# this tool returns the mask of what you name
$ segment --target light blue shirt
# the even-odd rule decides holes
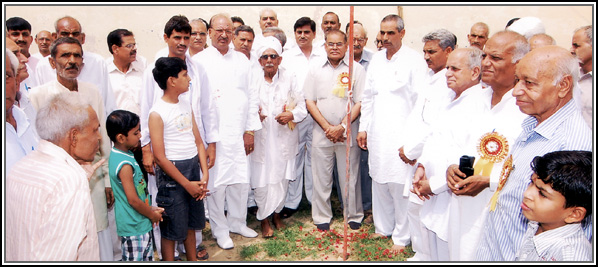
[[[592,261],[592,245],[587,239],[580,224],[579,223],[569,224],[535,235],[539,227],[538,222],[530,221],[524,237],[524,241],[518,254],[517,261]]]
[[[8,173],[12,166],[18,161],[36,148],[40,139],[35,129],[34,122],[30,121],[23,110],[16,106],[12,106],[12,112],[17,124],[17,130],[9,123],[5,121],[6,129],[6,173]]]
[[[522,124],[523,130],[517,139],[512,150],[514,168],[500,193],[495,211],[489,212],[477,252],[477,260],[484,261],[514,261],[522,243],[528,221],[522,213],[520,205],[523,199],[523,194],[531,181],[532,170],[529,164],[535,156],[541,156],[549,152],[565,150],[579,150],[592,151],[592,133],[583,118],[574,100],[570,100],[567,104],[538,126],[536,118],[529,116]],[[591,240],[591,215],[582,224],[587,235]]]

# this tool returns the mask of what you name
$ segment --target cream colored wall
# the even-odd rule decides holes
[[[349,19],[349,6],[316,6],[312,5],[260,6],[217,5],[203,6],[179,5],[135,5],[122,6],[94,5],[74,6],[5,4],[4,20],[16,16],[24,18],[32,24],[33,35],[43,29],[53,32],[55,20],[66,15],[72,16],[80,21],[86,35],[85,50],[98,53],[105,57],[109,56],[106,41],[107,33],[118,28],[125,28],[134,32],[138,46],[138,53],[149,60],[153,59],[155,52],[165,46],[162,36],[165,22],[174,15],[182,14],[191,19],[201,17],[207,20],[214,14],[224,12],[241,18],[258,33],[261,33],[258,22],[260,10],[266,7],[271,8],[278,13],[279,25],[286,33],[288,39],[294,39],[293,24],[299,17],[308,16],[317,22],[317,40],[322,39],[320,26],[322,15],[331,10],[339,15],[343,30]],[[594,6],[589,4],[582,6],[424,6],[415,4],[400,7],[405,23],[406,34],[403,43],[419,51],[423,48],[421,37],[434,29],[444,28],[454,33],[458,38],[458,44],[463,47],[468,45],[466,37],[472,24],[481,20],[488,24],[492,33],[503,29],[508,20],[514,17],[535,16],[541,19],[545,24],[546,32],[554,37],[559,45],[569,49],[572,33],[575,28],[593,23]],[[375,36],[379,28],[380,20],[387,14],[398,14],[399,6],[383,5],[372,6],[356,5],[354,19],[361,21],[368,31],[368,48],[375,49],[374,44]],[[37,45],[31,44],[31,53],[37,52]]]

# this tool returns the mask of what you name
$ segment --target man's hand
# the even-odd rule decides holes
[[[246,155],[248,155],[253,152],[254,148],[254,135],[249,133],[250,132],[245,132],[243,136],[243,138],[245,149]],[[251,133],[253,133],[252,131]]]
[[[286,124],[294,119],[293,113],[289,111],[286,111],[279,114],[275,117],[275,120],[280,124],[284,126]]]
[[[429,181],[426,176],[424,167],[421,165],[419,165],[414,175],[413,182],[413,188],[411,192],[418,196],[420,199],[424,201],[430,199],[430,196],[434,195],[430,188]]]
[[[152,153],[150,145],[149,144],[143,147],[142,146],[142,150],[143,166],[144,168],[148,174],[155,175],[154,169],[155,165],[153,153]]]
[[[207,154],[207,161],[208,169],[212,168],[213,167],[215,163],[216,153],[216,143],[209,143],[206,150]]]
[[[260,118],[260,121],[263,122],[263,121],[267,116],[262,114],[262,108],[260,105],[258,113]]]
[[[402,148],[399,148],[399,156],[404,163],[414,166],[416,162],[416,160],[411,160],[408,158],[406,156],[404,152],[404,147],[400,147]]]
[[[358,132],[358,134],[356,138],[358,144],[361,149],[367,150],[367,132],[363,131],[365,132]]]
[[[327,127],[329,128],[325,131],[326,136],[331,142],[335,143],[340,142],[344,142],[346,138],[344,136],[345,131],[344,127],[340,125],[336,125],[336,126]]]
[[[88,181],[89,180],[93,177],[95,172],[100,166],[106,162],[106,160],[105,158],[101,158],[99,161],[92,165],[91,162],[80,164],[81,166],[84,170],[86,173]]]
[[[461,195],[476,196],[487,187],[489,186],[489,177],[485,177],[480,175],[474,175],[464,179],[460,178],[465,176],[465,174],[459,170],[458,165],[454,164],[447,169],[447,184],[449,188],[456,195]]]
[[[107,207],[109,210],[113,205],[115,200],[112,188],[110,187],[106,187],[105,190],[106,195]]]

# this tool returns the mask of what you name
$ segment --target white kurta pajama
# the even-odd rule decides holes
[[[408,198],[403,197],[404,186],[409,176],[413,175],[414,167],[404,163],[398,156],[398,150],[403,144],[404,124],[416,101],[417,91],[424,82],[427,69],[427,65],[420,53],[404,45],[388,61],[385,50],[375,53],[368,68],[366,82],[362,102],[360,125],[359,132],[367,132],[367,148],[369,152],[369,171],[372,178],[372,206],[376,233],[388,236],[392,235],[394,244],[405,246],[409,244],[410,237],[407,222],[407,212]]]
[[[209,78],[212,96],[219,115],[219,127],[220,139],[216,144],[216,158],[215,165],[210,170],[210,177],[208,185],[211,195],[207,197],[211,229],[215,238],[229,238],[229,232],[240,233],[246,226],[247,202],[249,191],[249,162],[245,152],[243,136],[245,131],[255,131],[261,128],[258,111],[258,99],[255,90],[251,85],[250,62],[244,54],[229,49],[224,56],[215,47],[209,47],[194,56],[193,60],[203,66]],[[224,213],[225,200],[227,205],[228,217]]]
[[[263,220],[275,212],[279,213],[284,206],[289,180],[296,180],[295,171],[295,166],[299,135],[297,128],[292,130],[286,125],[281,125],[275,120],[276,116],[283,112],[284,106],[293,103],[297,104],[291,111],[293,115],[293,122],[297,123],[303,120],[307,114],[303,92],[298,86],[296,76],[292,73],[283,69],[279,69],[272,79],[272,83],[265,82],[263,71],[256,72],[253,84],[258,91],[262,115],[267,116],[262,123],[262,129],[255,132],[255,151],[250,155],[251,163],[251,186],[254,190],[255,201],[258,207],[257,220]]]
[[[455,95],[454,91],[447,87],[446,78],[446,68],[436,73],[429,68],[426,86],[419,93],[415,106],[406,123],[407,131],[407,136],[403,147],[405,155],[410,159],[418,159],[421,155],[424,145],[432,130],[432,126],[440,116],[442,110],[454,99]],[[422,200],[408,190],[412,189],[411,183],[412,175],[406,184],[404,192],[409,198],[409,203],[408,222],[411,236],[412,248],[416,254],[412,260],[428,261],[430,259],[429,255],[427,238],[422,237],[425,227],[421,222],[420,217],[420,211],[423,204]]]

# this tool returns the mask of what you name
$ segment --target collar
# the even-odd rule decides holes
[[[534,221],[530,221],[527,226],[534,230],[533,242],[536,249],[539,255],[545,255],[553,246],[554,240],[564,240],[574,235],[581,230],[581,223],[567,224],[558,228],[541,233],[537,235],[535,233],[539,227],[539,223]]]
[[[556,133],[556,128],[560,125],[566,120],[574,116],[577,109],[576,105],[573,99],[572,99],[551,116],[538,126],[537,120],[534,116],[530,116],[523,121],[522,126],[525,132],[535,132],[540,135],[547,139],[551,139]]]

